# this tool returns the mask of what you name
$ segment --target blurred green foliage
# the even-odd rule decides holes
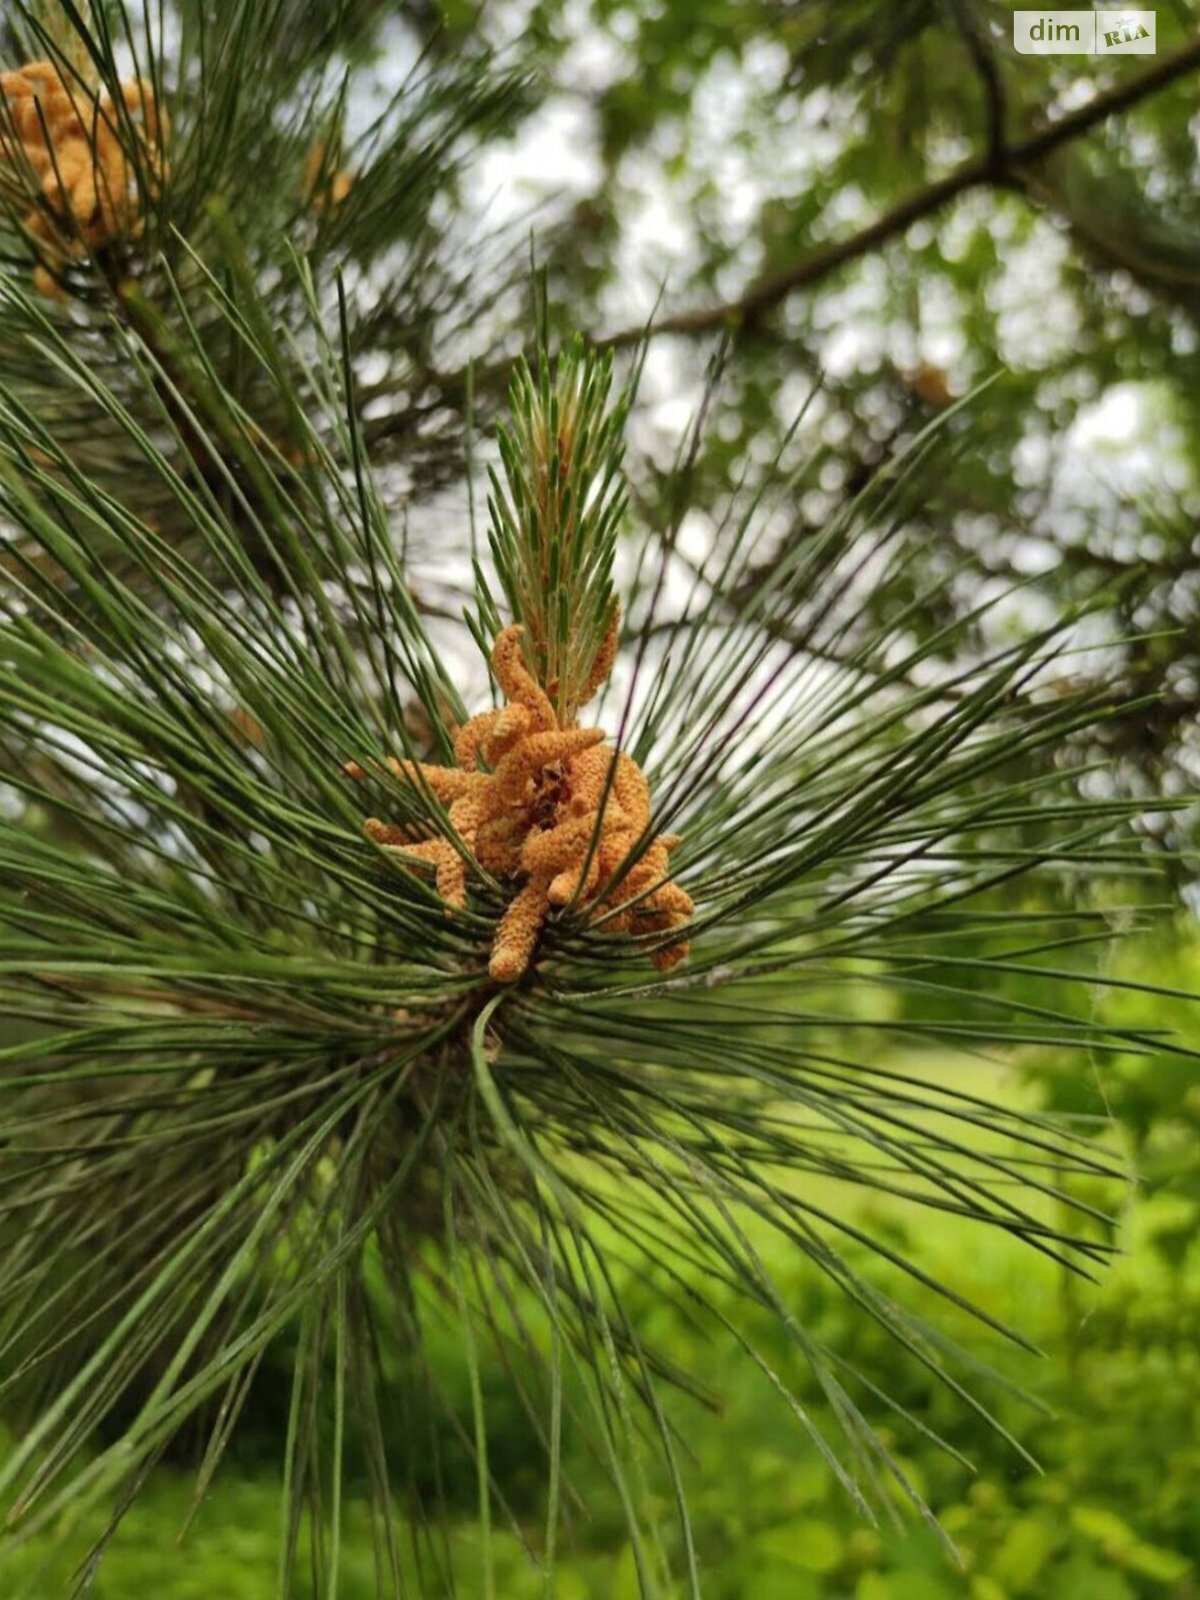
[[[717,506],[751,460],[771,460],[813,385],[821,387],[785,464],[821,449],[820,484],[789,508],[793,540],[813,535],[870,474],[979,383],[1002,376],[947,428],[962,441],[957,462],[931,483],[907,533],[916,592],[939,591],[923,622],[930,632],[969,609],[988,583],[1025,583],[1028,612],[1103,593],[1116,650],[1099,663],[1141,702],[1084,743],[1102,744],[1116,782],[1155,785],[1165,758],[1188,787],[1194,782],[1197,693],[1197,331],[1200,252],[1193,72],[1034,163],[1018,164],[800,286],[741,326],[738,306],[756,284],[788,278],[1000,142],[1011,147],[1065,111],[1130,82],[1139,61],[1018,54],[1008,0],[743,0],[595,0],[583,8],[545,0],[536,8],[562,53],[548,70],[556,96],[578,101],[596,158],[550,256],[564,328],[638,326],[662,291],[658,316],[722,307],[737,338],[694,479],[698,511]],[[720,324],[706,323],[704,336],[656,345],[650,376],[668,396],[686,373],[698,382]],[[1159,60],[1194,38],[1200,13],[1195,0],[1157,8]],[[580,72],[581,36],[607,70]],[[943,593],[935,580],[951,568],[964,580]]]

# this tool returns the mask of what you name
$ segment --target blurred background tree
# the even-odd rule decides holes
[[[700,383],[706,350],[724,334],[735,348],[696,479],[699,501],[712,507],[750,459],[769,460],[812,384],[821,389],[795,436],[794,450],[822,452],[820,478],[797,509],[795,536],[809,534],[886,457],[980,382],[1001,376],[953,425],[963,447],[911,524],[916,592],[932,588],[962,611],[989,583],[1019,581],[1031,613],[1107,586],[1111,636],[1133,640],[1101,666],[1155,700],[1105,730],[1105,748],[1128,785],[1195,785],[1197,694],[1197,285],[1200,281],[1196,100],[1199,13],[1187,0],[1157,8],[1157,57],[1089,58],[1017,54],[1009,5],[953,0],[638,5],[536,8],[557,48],[549,109],[570,144],[572,195],[559,220],[555,281],[569,318],[612,339],[655,319],[647,388],[669,433],[680,393]]]

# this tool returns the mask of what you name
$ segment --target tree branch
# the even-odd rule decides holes
[[[970,189],[1002,180],[1004,174],[996,169],[994,149],[967,160],[943,178],[912,195],[856,233],[808,257],[786,271],[763,280],[736,301],[660,318],[649,327],[640,324],[596,340],[597,348],[622,348],[638,343],[647,333],[697,335],[720,330],[743,332],[753,327],[762,317],[795,290],[819,282],[844,265],[867,254]],[[1047,124],[1006,149],[1004,172],[1030,165],[1200,66],[1200,37],[1071,112]]]
[[[989,163],[993,174],[1000,177],[1008,163],[1006,135],[1007,117],[1006,99],[998,65],[991,44],[980,28],[966,0],[948,0],[948,7],[957,30],[979,76],[983,92]]]

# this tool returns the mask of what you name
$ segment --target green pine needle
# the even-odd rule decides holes
[[[553,363],[543,350],[535,378],[522,358],[515,367],[510,390],[510,422],[497,430],[504,480],[490,469],[491,548],[497,575],[512,619],[523,625],[526,660],[537,681],[547,688],[561,725],[571,726],[581,705],[595,662],[618,610],[612,583],[613,555],[628,501],[622,476],[623,436],[630,396],[626,391],[611,406],[612,358],[588,352],[579,338]],[[487,630],[498,620],[497,609],[484,588],[480,610]]]

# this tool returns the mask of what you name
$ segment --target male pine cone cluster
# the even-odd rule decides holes
[[[607,932],[643,935],[670,933],[685,926],[694,908],[690,898],[669,876],[669,854],[681,841],[674,835],[649,836],[650,796],[645,776],[629,755],[606,748],[603,729],[561,725],[547,694],[529,672],[522,657],[522,628],[517,624],[499,633],[490,659],[507,704],[472,718],[455,736],[455,767],[389,759],[391,772],[446,805],[453,831],[481,869],[521,884],[498,924],[488,965],[496,982],[514,982],[526,972],[550,908],[577,904]],[[433,867],[439,894],[451,909],[466,905],[468,861],[451,837],[435,836],[414,841],[409,828],[371,818],[363,824],[368,837],[400,859]],[[585,704],[608,677],[615,655],[618,620],[614,617],[580,700]],[[659,971],[668,969],[688,955],[688,941],[676,937],[653,945],[650,958]],[[350,763],[349,775],[364,777],[362,766]]]
[[[6,185],[28,206],[23,225],[40,256],[33,280],[40,292],[60,298],[63,292],[59,279],[65,265],[139,234],[142,187],[156,190],[166,176],[163,149],[168,124],[150,85],[142,78],[121,84],[119,106],[107,92],[94,92],[52,61],[39,61],[0,75],[3,111],[0,123],[0,158]]]

